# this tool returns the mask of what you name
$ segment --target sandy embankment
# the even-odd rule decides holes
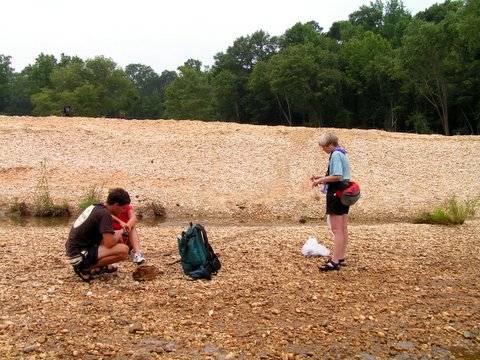
[[[318,218],[323,216],[324,198],[310,189],[309,176],[325,173],[327,157],[317,145],[318,136],[324,129],[254,126],[229,123],[210,123],[194,121],[131,121],[110,119],[6,117],[0,115],[0,151],[2,158],[0,169],[0,204],[11,204],[15,199],[30,202],[39,178],[41,162],[46,158],[50,193],[57,202],[66,201],[76,207],[88,188],[103,185],[105,190],[114,186],[124,187],[132,194],[134,207],[140,209],[151,202],[163,204],[169,217],[202,217],[259,220]],[[400,220],[409,218],[419,209],[432,207],[454,194],[462,201],[480,187],[480,136],[447,137],[438,135],[399,134],[373,130],[354,130],[338,129],[337,133],[349,153],[353,176],[362,186],[363,198],[351,211],[352,218],[363,220]]]

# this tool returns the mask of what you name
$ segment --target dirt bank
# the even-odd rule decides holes
[[[30,202],[40,174],[40,162],[46,159],[50,192],[56,201],[66,201],[74,207],[80,202],[86,190],[103,184],[105,191],[112,186],[123,186],[133,195],[135,207],[140,208],[150,202],[163,204],[171,217],[188,215],[219,218],[232,217],[240,219],[283,219],[318,218],[323,216],[324,198],[313,191],[308,180],[311,175],[325,173],[327,157],[317,145],[318,135],[326,129],[275,127],[189,121],[133,121],[109,119],[8,117],[0,116],[0,203],[11,204],[14,199]],[[399,134],[372,130],[342,130],[335,130],[349,153],[352,166],[352,177],[362,185],[363,199],[352,210],[352,219],[407,219],[419,209],[435,205],[453,194],[464,200],[473,189],[480,189],[480,136],[447,137],[436,135]]]

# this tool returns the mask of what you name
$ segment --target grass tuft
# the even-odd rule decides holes
[[[30,216],[31,214],[26,203],[24,201],[20,202],[16,198],[14,202],[15,203],[12,203],[6,212],[8,215],[21,216]]]
[[[430,211],[424,211],[415,219],[415,223],[437,224],[444,225],[462,225],[467,219],[475,216],[476,211],[480,204],[480,196],[478,196],[472,200],[468,200],[463,204],[459,203],[455,195],[454,195],[448,199],[440,206]]]
[[[52,217],[69,216],[70,214],[68,203],[65,203],[61,205],[54,204],[49,192],[47,175],[46,166],[46,158],[41,163],[40,175],[39,180],[37,186],[35,190],[34,207],[33,215],[37,217]]]
[[[100,185],[101,186],[94,185],[90,187],[85,189],[85,192],[83,197],[81,201],[78,205],[78,210],[82,211],[89,206],[95,204],[102,203],[102,196],[104,184]]]

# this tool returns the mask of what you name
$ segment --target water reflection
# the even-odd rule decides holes
[[[183,228],[189,225],[190,222],[199,223],[205,226],[278,226],[299,225],[299,221],[289,220],[274,220],[270,221],[264,220],[227,218],[191,217],[176,217],[172,218],[159,217],[155,218],[150,218],[138,219],[138,226],[155,227],[178,227]],[[43,218],[39,217],[11,216],[0,216],[0,226],[4,226],[39,227],[70,227],[76,219],[76,216],[68,217],[47,217]]]
[[[70,227],[76,219],[76,216],[68,217],[42,217],[20,216],[0,216],[0,225],[9,225],[25,227]],[[166,222],[166,218],[157,218],[153,219],[144,219],[138,220],[138,225],[152,226],[156,226]]]
[[[37,217],[15,216],[4,216],[0,218],[0,225],[11,225],[25,227],[45,227],[70,226],[72,219],[69,217]]]

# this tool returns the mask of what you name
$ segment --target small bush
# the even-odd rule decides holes
[[[166,210],[164,206],[158,203],[152,202],[150,202],[141,208],[139,208],[135,209],[137,210],[136,214],[139,219],[143,219],[147,220],[148,219],[152,220],[156,218],[165,218],[166,216]]]
[[[158,203],[150,202],[146,207],[152,210],[155,217],[165,217],[166,215],[166,210],[164,206]]]
[[[33,214],[34,216],[39,217],[67,217],[70,215],[70,211],[68,203],[65,203],[61,205],[49,204],[44,203],[40,206],[37,206]]]
[[[447,200],[440,206],[431,211],[425,212],[419,215],[415,222],[418,223],[437,224],[446,225],[459,225],[464,224],[465,220],[474,216],[480,203],[480,196],[472,200],[467,200],[463,205],[458,203],[455,194],[449,199]]]
[[[48,183],[46,167],[46,159],[41,162],[41,167],[39,180],[35,191],[35,195],[34,202],[35,208],[32,214],[37,217],[52,217],[69,216],[70,214],[68,203],[64,203],[63,205],[58,205],[54,204],[51,198],[48,187]]]
[[[30,212],[27,205],[24,201],[20,202],[16,199],[15,198],[15,202],[12,204],[10,206],[6,212],[6,213],[10,215],[23,216],[29,216]]]
[[[78,206],[78,209],[82,211],[89,206],[95,204],[102,203],[102,199],[103,185],[97,186],[98,185],[94,185],[89,188],[85,188],[85,193],[82,200]]]

